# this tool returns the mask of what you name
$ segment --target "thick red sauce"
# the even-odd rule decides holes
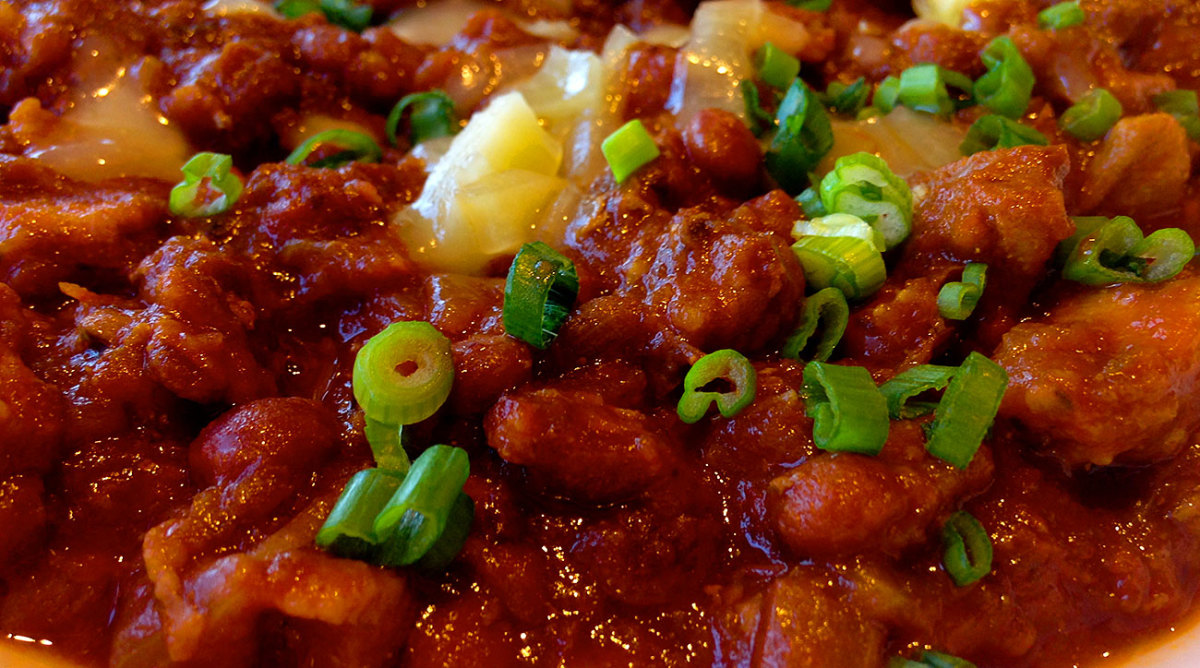
[[[1200,583],[1200,392],[1200,274],[1193,265],[1163,284],[1089,287],[1063,281],[1049,260],[1078,215],[1134,215],[1145,231],[1174,225],[1200,237],[1194,142],[1150,101],[1157,92],[1200,84],[1199,12],[1185,0],[1083,0],[1087,24],[1067,31],[1037,30],[1034,14],[1047,3],[989,1],[967,10],[974,32],[912,23],[904,3],[840,2],[825,14],[769,3],[767,10],[806,26],[802,75],[816,87],[865,75],[870,83],[924,61],[980,76],[979,53],[995,34],[1009,33],[1038,77],[1028,119],[1053,145],[988,152],[906,177],[919,194],[912,237],[889,257],[888,281],[876,295],[856,304],[834,362],[868,367],[878,382],[919,363],[956,364],[973,350],[1006,367],[1011,384],[989,438],[963,471],[926,454],[920,421],[895,422],[879,457],[818,451],[801,392],[803,364],[777,354],[799,315],[806,288],[789,233],[802,210],[765,175],[760,144],[736,115],[708,109],[683,122],[668,113],[677,47],[636,42],[617,64],[617,115],[649,126],[662,155],[620,186],[606,172],[582,185],[584,205],[546,240],[574,262],[582,283],[577,305],[555,342],[543,352],[505,335],[500,315],[509,256],[497,257],[482,277],[428,272],[390,229],[392,213],[417,199],[427,175],[404,141],[376,163],[320,169],[282,164],[306,118],[319,114],[382,133],[386,112],[406,92],[447,87],[465,115],[536,68],[551,44],[517,19],[566,20],[568,48],[598,50],[617,22],[638,30],[689,22],[693,2],[500,2],[476,13],[446,47],[409,45],[382,26],[354,34],[313,15],[291,21],[253,14],[218,15],[195,0],[126,3],[54,0],[0,3],[0,264],[0,634],[36,640],[80,664],[122,666],[711,665],[878,666],[929,647],[987,666],[1060,666],[1092,662],[1181,623]],[[348,477],[372,462],[349,381],[355,353],[370,336],[397,320],[427,320],[451,340],[456,373],[451,398],[434,417],[412,428],[413,451],[441,442],[468,450],[476,516],[464,550],[443,574],[380,568],[320,552],[312,538]],[[231,153],[247,184],[235,209],[208,219],[170,215],[167,180],[131,177],[79,180],[61,175],[31,149],[73,110],[91,48],[112,63],[128,63],[162,123],[181,131],[192,149]],[[684,373],[699,356],[726,347],[748,354],[758,371],[757,399],[739,415],[684,425],[674,411]],[[959,508],[980,519],[996,549],[993,571],[974,586],[956,587],[942,568],[941,524]],[[1125,117],[1103,140],[1083,145],[1054,123],[1082,86],[1106,86],[1123,102]],[[988,262],[990,284],[975,315],[961,322],[938,316],[936,293],[968,261]],[[407,3],[375,0],[379,22]],[[977,109],[948,122],[969,126]]]

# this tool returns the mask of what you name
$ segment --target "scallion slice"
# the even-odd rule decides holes
[[[353,394],[368,418],[388,425],[403,425],[416,423],[433,415],[449,396],[454,374],[450,341],[426,321],[395,322],[367,341],[357,354],[353,370]]]
[[[813,360],[804,367],[803,383],[806,405],[806,414],[814,420],[813,436],[816,447],[829,451],[876,455],[881,451],[887,439],[889,424],[886,401],[865,368],[854,366],[842,366]]]
[[[360,4],[347,0],[278,0],[273,7],[285,18],[292,19],[308,14],[319,12],[324,14],[327,20],[331,23],[354,31],[360,32],[369,26],[374,9],[368,4]]]
[[[1006,36],[994,38],[981,54],[981,58],[988,71],[979,78],[973,85],[974,98],[978,103],[1005,117],[1016,119],[1022,116],[1029,104],[1035,81],[1033,72],[1011,39]]]
[[[996,114],[989,114],[980,117],[973,123],[959,149],[963,155],[971,155],[980,151],[1014,147],[1024,145],[1048,145],[1049,141],[1041,132],[1010,119]]]
[[[923,63],[910,67],[902,72],[899,80],[898,101],[905,106],[915,110],[940,115],[948,115],[956,109],[959,103],[950,93],[948,88],[956,88],[969,95],[972,91],[973,85],[970,79],[961,73],[946,69],[931,63]]]
[[[891,249],[906,239],[911,232],[913,208],[911,190],[904,180],[895,175],[884,160],[870,153],[860,152],[838,158],[834,167],[822,180],[820,187],[821,202],[827,212],[851,214],[866,221],[883,236],[884,249]]]
[[[793,225],[792,234],[793,238],[797,239],[807,236],[832,237],[849,237],[858,238],[868,242],[877,250],[882,251],[885,246],[883,235],[876,228],[857,216],[846,213],[835,213],[808,220],[799,220]]]
[[[828,213],[821,202],[819,191],[817,187],[810,186],[794,198],[800,206],[805,215],[810,219],[813,219],[824,216]]]
[[[894,419],[909,419],[928,414],[936,408],[936,403],[910,401],[915,397],[926,392],[944,389],[959,368],[939,365],[926,364],[910,368],[898,374],[880,386],[880,391],[885,398],[888,408],[889,418]]]
[[[453,102],[446,93],[440,90],[431,90],[425,92],[409,94],[402,98],[391,110],[386,120],[386,133],[389,143],[393,146],[397,146],[397,129],[407,110],[408,113],[410,142],[418,144],[429,139],[456,134],[460,127],[455,115]]]
[[[1089,142],[1101,138],[1119,120],[1123,112],[1122,104],[1106,89],[1096,88],[1087,93],[1074,105],[1067,109],[1059,119],[1059,125],[1067,132],[1081,141]]]
[[[370,555],[378,543],[374,530],[374,520],[400,486],[404,477],[403,473],[376,468],[358,471],[349,481],[316,536],[315,541],[318,546],[340,556],[363,559]]]
[[[882,80],[876,87],[872,100],[872,107],[879,110],[882,114],[886,114],[893,110],[896,105],[899,101],[900,79],[894,76],[889,75]]]
[[[806,351],[811,350],[810,358],[819,361],[827,361],[844,334],[848,321],[849,309],[844,293],[839,289],[831,287],[820,290],[806,299],[802,310],[800,326],[786,340],[781,352],[782,356],[797,360],[804,359]],[[819,330],[820,334],[816,339],[816,344],[812,345],[813,337]]]
[[[822,12],[826,11],[832,6],[832,0],[785,0],[787,4],[805,10]]]
[[[748,79],[741,81],[739,86],[741,91],[746,112],[747,121],[752,132],[755,136],[760,136],[766,131],[775,127],[775,117],[762,106],[759,90],[757,85],[752,81]]]
[[[833,131],[827,112],[816,95],[802,80],[795,79],[780,104],[776,117],[778,128],[765,155],[766,169],[785,191],[794,194],[802,190],[809,182],[809,174],[833,146]]]
[[[175,215],[187,217],[211,216],[227,211],[235,204],[243,190],[243,184],[240,178],[232,172],[232,159],[230,155],[207,152],[196,153],[180,168],[184,179],[172,188],[169,197],[169,209]]]
[[[1192,90],[1180,89],[1162,93],[1154,96],[1153,101],[1157,108],[1164,112],[1171,114],[1182,125],[1190,140],[1200,143],[1200,105],[1197,92]]]
[[[960,469],[967,468],[980,446],[994,420],[1008,383],[1007,373],[1004,368],[979,353],[971,352],[951,379],[934,413],[934,418],[929,428],[926,451]]]
[[[402,566],[411,564],[422,558],[444,534],[469,472],[469,462],[466,452],[460,448],[443,445],[434,445],[421,454],[413,464],[403,482],[376,517],[372,528],[380,544],[380,548],[374,557],[379,564],[390,566]]]
[[[807,284],[818,290],[828,287],[837,287],[850,299],[862,298],[874,293],[881,287],[886,277],[886,269],[881,253],[869,242],[855,237],[824,237],[810,236],[799,239],[791,247],[802,266]]]
[[[365,436],[372,451],[374,459],[378,468],[404,475],[409,470],[411,463],[403,444],[403,426],[384,423],[368,417],[365,420]]]
[[[987,265],[983,263],[968,263],[963,269],[963,280],[959,282],[950,282],[944,285],[940,291],[937,299],[939,314],[945,318],[955,320],[964,320],[971,315],[983,293],[986,283],[986,275]]]
[[[870,89],[866,84],[865,78],[861,77],[849,85],[836,80],[829,84],[825,92],[821,97],[824,104],[835,113],[851,116],[855,116],[864,108]]]
[[[782,89],[787,88],[798,75],[800,70],[800,60],[782,50],[773,43],[768,41],[755,54],[755,65],[760,79],[765,83],[774,87]]]
[[[756,370],[745,356],[732,349],[723,349],[706,355],[695,362],[684,378],[684,388],[677,405],[677,413],[681,421],[691,425],[704,417],[711,405],[715,402],[721,415],[728,418],[738,414],[753,401],[756,394]],[[724,391],[702,389],[715,381],[722,381],[732,386],[730,390]]]
[[[990,573],[993,559],[993,547],[987,532],[977,519],[965,511],[957,511],[950,516],[943,528],[943,539],[944,547],[943,564],[946,571],[957,586],[965,586],[973,583]]]
[[[1078,0],[1073,0],[1053,5],[1039,12],[1037,16],[1037,23],[1039,28],[1045,30],[1058,30],[1082,24],[1087,16],[1080,6]]]
[[[1131,218],[1120,216],[1110,219],[1099,217],[1074,218],[1077,229],[1075,234],[1060,244],[1055,256],[1063,263],[1063,278],[1088,285],[1101,285],[1129,282],[1159,282],[1177,275],[1195,254],[1194,242],[1187,233],[1178,228],[1163,228],[1144,238],[1139,227]]]
[[[924,651],[919,660],[913,660],[902,657],[893,657],[888,664],[888,668],[976,668],[974,663],[958,657],[943,653],[931,651]]]
[[[601,150],[607,161],[617,183],[622,183],[633,173],[659,156],[660,151],[647,130],[639,119],[633,119],[608,136],[601,144]]]
[[[572,262],[543,242],[530,242],[521,247],[513,261],[506,279],[502,317],[506,333],[540,349],[545,349],[556,336],[559,329],[568,316],[579,290],[578,276]]]
[[[424,555],[414,564],[418,567],[428,571],[442,571],[462,550],[474,519],[474,501],[467,494],[460,492],[452,506],[443,532]]]
[[[365,133],[342,129],[331,129],[314,135],[297,147],[284,161],[290,164],[297,165],[305,165],[316,168],[335,168],[354,161],[370,163],[378,162],[382,156],[382,151],[374,139]],[[308,163],[309,156],[319,147],[328,144],[340,149],[336,153]]]

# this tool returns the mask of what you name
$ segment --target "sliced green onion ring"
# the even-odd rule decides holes
[[[804,367],[803,383],[806,405],[806,414],[814,420],[813,436],[816,447],[829,451],[876,455],[881,451],[887,439],[889,424],[886,402],[865,367],[843,366],[813,360]]]
[[[1080,6],[1078,0],[1073,0],[1053,5],[1039,12],[1037,16],[1037,23],[1039,28],[1045,30],[1058,30],[1076,26],[1083,23],[1087,16]]]
[[[169,209],[175,215],[187,217],[197,217],[217,215],[230,209],[238,200],[244,188],[240,178],[232,172],[232,159],[230,155],[207,152],[196,153],[180,168],[184,179],[172,188],[169,197]]]
[[[1066,110],[1059,119],[1059,125],[1067,132],[1081,141],[1090,142],[1104,136],[1122,116],[1123,108],[1120,102],[1106,89],[1096,88],[1087,93],[1074,105]]]
[[[454,373],[450,341],[426,321],[395,322],[367,341],[357,354],[353,370],[353,394],[368,418],[388,425],[404,425],[419,422],[433,415],[449,396]]]
[[[1033,72],[1011,39],[1006,36],[994,38],[981,54],[981,58],[988,71],[973,84],[974,99],[980,104],[1003,116],[1014,119],[1021,117],[1029,104],[1035,81]]]
[[[951,379],[935,411],[925,448],[930,454],[960,469],[966,469],[975,455],[994,420],[1008,383],[1007,373],[1004,368],[979,353],[971,352]]]
[[[419,456],[400,486],[375,518],[373,530],[381,546],[375,557],[378,563],[388,566],[402,566],[412,564],[424,556],[444,534],[460,494],[469,474],[469,461],[464,449],[443,445],[433,445]]]
[[[539,349],[545,349],[556,336],[569,314],[579,290],[579,281],[573,262],[543,242],[530,242],[521,247],[513,261],[506,279],[502,317],[506,333]]]
[[[821,180],[820,193],[823,206],[829,212],[851,214],[866,221],[881,233],[886,249],[894,248],[910,235],[912,224],[912,193],[906,182],[895,174],[884,160],[870,153],[860,152],[838,158],[833,169]]]
[[[378,162],[382,156],[382,151],[374,139],[364,133],[342,129],[330,129],[314,135],[300,145],[285,159],[286,164],[305,165],[316,168],[335,168],[354,161],[370,163]],[[329,156],[309,163],[307,159],[317,148],[326,143],[343,149]]]
[[[723,349],[706,355],[695,362],[684,378],[684,388],[677,405],[677,413],[681,421],[687,424],[693,424],[704,417],[711,405],[715,402],[721,415],[727,418],[735,416],[753,401],[756,394],[756,370],[745,356],[732,349]],[[732,389],[725,392],[703,390],[704,387],[717,380],[722,380],[732,385]]]
[[[881,232],[859,217],[848,213],[834,213],[809,220],[799,220],[793,225],[792,234],[793,238],[798,239],[808,236],[827,237],[851,237],[861,239],[867,242],[878,251],[882,251],[886,245]]]
[[[386,136],[392,146],[397,146],[397,129],[407,110],[408,111],[410,140],[414,145],[434,138],[453,135],[460,129],[454,110],[454,103],[443,90],[431,90],[424,92],[406,95],[391,109],[386,122]]]
[[[987,265],[983,263],[968,263],[963,269],[963,280],[959,282],[952,282],[945,284],[939,292],[937,300],[940,315],[945,318],[956,320],[964,320],[971,315],[983,293],[986,283],[986,275]]]
[[[400,486],[404,477],[403,473],[376,468],[371,468],[357,472],[347,484],[316,536],[315,541],[318,546],[340,556],[363,559],[370,555],[378,543],[374,530],[374,520]]]
[[[944,389],[960,367],[925,364],[910,368],[898,374],[880,386],[880,391],[885,398],[890,419],[909,419],[928,414],[936,408],[936,403],[910,401],[915,397],[926,392]]]
[[[1048,139],[1039,131],[1002,116],[994,114],[989,114],[980,117],[973,123],[959,149],[963,155],[971,155],[979,151],[1009,148],[1024,145],[1049,145]]]
[[[880,111],[881,113],[886,114],[893,110],[896,105],[899,101],[900,79],[894,76],[889,75],[882,80],[877,86],[872,98],[872,106]]]
[[[957,586],[962,587],[973,583],[990,573],[993,559],[993,547],[987,532],[975,517],[965,511],[957,511],[950,516],[943,528],[943,539],[944,547],[943,564],[946,571]]]
[[[1200,142],[1200,104],[1197,92],[1193,90],[1180,89],[1162,93],[1154,96],[1153,101],[1157,108],[1164,112],[1171,114],[1183,127],[1189,139],[1195,142]]]
[[[462,550],[474,519],[474,501],[467,494],[460,492],[452,506],[443,532],[424,555],[415,562],[416,566],[427,571],[441,572]]]
[[[384,423],[368,417],[365,420],[365,436],[372,451],[374,459],[378,468],[403,475],[410,469],[411,463],[403,444],[403,426]]]
[[[886,277],[886,268],[881,253],[869,242],[855,237],[826,237],[808,236],[797,240],[792,246],[805,274],[806,283],[818,290],[828,287],[841,289],[848,299],[859,299],[874,293],[882,286]]]
[[[756,137],[775,127],[775,116],[763,108],[758,87],[753,81],[747,79],[742,81],[739,86],[741,91],[746,112],[747,121],[752,132]]]
[[[365,4],[360,4],[347,0],[278,0],[273,7],[285,18],[294,19],[307,14],[319,12],[323,14],[330,23],[355,31],[360,32],[369,26],[373,12],[372,6]]]
[[[1110,220],[1102,217],[1083,217],[1074,219],[1077,229],[1075,234],[1060,244],[1055,256],[1063,263],[1063,278],[1088,285],[1101,285],[1130,282],[1159,282],[1177,275],[1195,254],[1195,245],[1189,234],[1178,228],[1166,228],[1158,230],[1145,238],[1133,219],[1118,215]]]
[[[806,350],[812,349],[811,359],[819,361],[827,361],[844,334],[848,321],[849,309],[844,293],[839,289],[831,287],[821,290],[805,299],[800,325],[786,340],[781,352],[782,356],[792,359],[801,360]],[[820,331],[820,335],[812,346],[813,337]]]
[[[821,12],[827,11],[832,6],[832,0],[785,0],[786,4],[805,10]]]
[[[931,651],[924,651],[919,660],[913,660],[902,657],[893,657],[888,664],[888,668],[976,668],[974,663],[958,657],[943,653]]]
[[[807,218],[812,219],[824,216],[828,213],[821,202],[819,191],[817,187],[810,186],[794,198],[799,205]]]
[[[970,94],[973,88],[973,82],[961,73],[946,69],[932,63],[923,63],[910,67],[902,72],[899,80],[898,101],[905,106],[914,110],[939,115],[948,115],[956,109],[959,103],[949,92],[948,87],[956,88]]]
[[[615,180],[618,184],[623,182],[638,169],[652,161],[660,155],[660,151],[647,130],[639,119],[633,119],[608,136],[601,144],[601,150],[609,165]]]
[[[834,81],[829,84],[825,92],[821,97],[824,104],[830,109],[836,113],[843,115],[856,116],[865,106],[867,98],[871,89],[867,86],[865,78],[860,77],[855,81],[848,85],[839,81]]]
[[[779,48],[772,42],[767,41],[755,54],[755,64],[759,77],[764,83],[780,89],[787,88],[798,75],[800,70],[800,61],[795,57]]]
[[[793,82],[779,106],[776,118],[778,129],[767,150],[765,160],[767,170],[786,192],[793,194],[798,193],[809,183],[809,174],[833,146],[833,131],[828,115],[816,94],[800,79]]]

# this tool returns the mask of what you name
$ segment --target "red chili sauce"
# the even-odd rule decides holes
[[[801,76],[819,91],[832,81],[873,83],[927,61],[977,77],[985,71],[978,54],[995,35],[1009,34],[1037,76],[1026,121],[1051,144],[990,151],[906,176],[917,196],[912,236],[889,256],[885,287],[857,303],[832,362],[866,367],[878,383],[920,363],[957,364],[973,350],[1005,366],[1010,383],[989,437],[962,471],[926,453],[922,420],[895,421],[878,457],[817,450],[801,384],[804,362],[780,357],[781,343],[796,326],[807,288],[789,231],[805,214],[765,173],[761,143],[734,113],[708,109],[683,122],[668,110],[679,45],[635,42],[618,64],[616,115],[645,123],[662,155],[620,185],[607,172],[582,185],[584,206],[545,240],[574,262],[582,286],[571,316],[544,352],[506,335],[500,318],[509,253],[478,276],[428,272],[390,229],[392,213],[418,198],[427,174],[404,137],[377,162],[324,169],[283,164],[304,118],[317,114],[358,124],[381,137],[389,108],[409,92],[450,87],[464,119],[505,85],[533,73],[554,41],[528,32],[531,18],[566,22],[561,47],[598,51],[613,26],[687,25],[696,4],[687,0],[503,1],[478,10],[446,46],[410,45],[381,25],[408,2],[373,0],[376,25],[356,34],[313,13],[291,21],[256,13],[220,14],[200,1],[11,0],[0,13],[0,301],[0,635],[38,640],[81,665],[150,666],[718,665],[879,666],[929,647],[988,667],[1085,665],[1179,623],[1190,611],[1200,575],[1200,271],[1193,265],[1164,283],[1087,286],[1063,280],[1051,257],[1078,215],[1133,216],[1144,231],[1177,226],[1200,238],[1198,146],[1152,96],[1200,85],[1200,12],[1190,0],[1082,0],[1088,22],[1072,30],[1039,30],[1034,16],[1049,3],[991,0],[966,10],[968,30],[916,22],[904,2],[835,1],[826,13],[767,3],[767,10],[806,26]],[[435,442],[467,449],[476,514],[465,547],[444,573],[382,568],[317,550],[312,538],[350,475],[373,464],[349,381],[356,352],[368,338],[396,320],[426,320],[451,340],[455,373],[451,398],[434,417],[410,428],[413,455]],[[192,150],[231,153],[247,185],[232,211],[188,219],[168,212],[169,179],[64,177],[30,148],[77,105],[90,49],[97,60],[127,64],[165,124],[182,132]],[[674,411],[685,372],[702,355],[728,347],[748,355],[758,372],[756,400],[740,414],[683,424]],[[942,524],[962,508],[987,528],[995,553],[990,574],[958,588],[942,567]],[[1101,140],[1081,143],[1055,124],[1082,88],[1106,87],[1123,103],[1123,119]],[[969,260],[989,264],[989,285],[974,315],[960,322],[939,316],[936,294]],[[945,122],[968,127],[980,110],[967,108]]]

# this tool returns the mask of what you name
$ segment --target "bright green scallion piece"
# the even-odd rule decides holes
[[[367,341],[356,356],[353,372],[353,394],[368,418],[385,425],[405,425],[419,422],[433,415],[449,397],[454,374],[449,340],[426,321],[395,322]]]
[[[608,136],[601,144],[601,150],[609,165],[615,180],[618,184],[623,182],[638,169],[656,159],[661,153],[640,119],[633,119]]]
[[[1037,14],[1037,23],[1039,28],[1045,30],[1059,30],[1080,25],[1085,21],[1086,15],[1080,6],[1078,0],[1073,0],[1052,5]]]
[[[460,128],[454,112],[454,103],[445,92],[439,89],[406,95],[391,109],[386,122],[386,135],[391,146],[397,146],[397,131],[406,113],[409,121],[409,139],[415,145],[427,140],[455,134]]]
[[[884,160],[870,153],[861,152],[839,158],[834,167],[821,181],[820,194],[824,209],[829,212],[851,214],[867,222],[882,235],[884,247],[879,250],[891,249],[905,240],[911,232],[913,207],[911,190],[905,181],[895,174]]]
[[[829,359],[844,333],[848,323],[849,309],[844,293],[839,289],[831,287],[820,290],[806,298],[802,311],[800,324],[785,342],[781,352],[784,357],[797,360],[807,358],[818,361],[825,361]],[[811,355],[804,354],[811,349]]]
[[[806,365],[803,374],[803,384],[806,406],[806,414],[814,420],[813,435],[815,445],[824,450],[835,452],[850,452],[874,456],[881,451],[887,439],[889,424],[886,401],[865,368],[854,366],[842,366],[813,360]]]
[[[570,313],[579,290],[579,280],[573,262],[543,242],[531,242],[522,246],[513,261],[506,279],[502,319],[506,333],[539,349],[545,349],[553,340]]]
[[[373,530],[380,546],[374,557],[377,563],[388,566],[403,566],[413,564],[426,555],[446,532],[469,474],[469,462],[466,452],[460,448],[443,445],[434,445],[421,454],[417,459],[399,487],[374,520]]]
[[[703,418],[714,402],[721,415],[727,418],[735,416],[753,401],[756,394],[756,370],[745,356],[730,348],[708,354],[696,361],[685,376],[683,392],[677,405],[677,413],[681,421],[690,425]],[[732,387],[725,391],[703,389],[715,381],[726,383]]]
[[[168,203],[170,211],[177,216],[190,217],[213,216],[229,210],[238,200],[244,188],[240,178],[232,172],[232,157],[225,154],[202,152],[196,154],[181,167],[183,180],[172,188]]]
[[[973,123],[959,149],[963,155],[971,155],[979,151],[1010,148],[1025,145],[1048,145],[1049,141],[1044,135],[1036,130],[1011,119],[995,114],[983,115]]]
[[[943,541],[944,545],[943,566],[958,587],[967,586],[981,579],[991,571],[993,556],[993,546],[986,530],[978,520],[966,511],[958,511],[950,516],[943,528]]]
[[[1107,89],[1095,88],[1085,95],[1074,105],[1066,110],[1059,119],[1059,125],[1067,132],[1081,141],[1088,142],[1101,138],[1116,124],[1123,114],[1123,106]]]
[[[992,40],[982,53],[981,58],[988,71],[973,84],[973,91],[976,102],[1003,116],[1013,119],[1020,118],[1025,112],[1029,104],[1035,80],[1032,70],[1010,38],[1005,35]]]
[[[312,136],[295,149],[285,160],[286,164],[305,165],[315,168],[335,168],[353,162],[376,163],[382,158],[382,151],[373,138],[365,133],[342,129],[334,129],[324,131]],[[310,162],[308,157],[322,145],[331,145],[339,149],[336,153]]]
[[[779,106],[776,117],[778,128],[766,152],[765,161],[768,172],[785,191],[795,195],[809,184],[809,174],[834,145],[832,127],[824,106],[814,92],[802,81],[797,79],[791,85]]]

